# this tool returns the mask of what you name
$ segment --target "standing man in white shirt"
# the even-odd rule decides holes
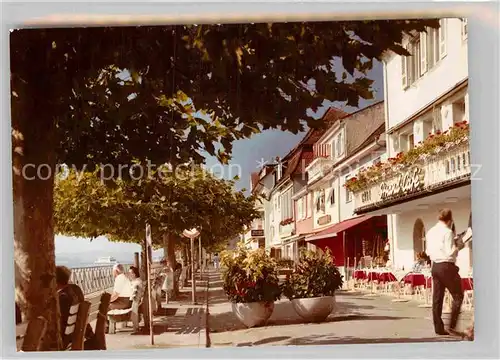
[[[442,209],[439,214],[439,220],[437,224],[429,230],[426,235],[427,247],[427,253],[432,261],[433,297],[433,302],[432,306],[434,327],[436,335],[443,335],[456,334],[455,328],[457,323],[464,297],[459,269],[455,264],[458,253],[464,246],[463,242],[455,238],[455,234],[452,230],[453,219],[451,209]],[[441,317],[442,313],[445,289],[448,289],[453,299],[451,316],[448,331],[446,331]]]
[[[133,293],[133,289],[132,284],[130,280],[125,274],[124,268],[122,264],[115,264],[113,268],[113,274],[115,278],[114,286],[110,301],[109,310],[122,309],[126,309],[130,308],[132,304],[131,299]]]

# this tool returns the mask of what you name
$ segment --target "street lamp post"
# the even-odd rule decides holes
[[[191,253],[191,269],[192,291],[192,301],[193,305],[196,304],[196,291],[195,272],[195,268],[194,264],[195,260],[194,255],[194,239],[200,235],[200,232],[196,229],[194,228],[190,230],[184,230],[183,235],[184,236],[190,239]]]
[[[200,277],[200,281],[202,278],[202,271],[203,273],[202,266],[202,251],[201,240],[201,236],[198,237],[199,253],[199,259]]]

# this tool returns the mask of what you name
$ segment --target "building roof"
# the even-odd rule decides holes
[[[286,167],[282,177],[276,186],[279,186],[292,176],[295,175],[304,173],[306,167],[313,161],[313,152],[312,147],[331,126],[337,121],[338,121],[349,114],[335,107],[330,107],[321,118],[324,124],[322,127],[308,130],[303,139],[283,157],[282,162]]]
[[[374,137],[383,133],[385,126],[385,121],[384,102],[380,101],[357,111],[344,118],[346,129],[346,156],[349,157],[353,155],[366,146],[365,143],[375,141]]]
[[[260,179],[260,172],[252,172],[250,178],[251,176],[251,189],[253,192],[253,190],[256,186]]]

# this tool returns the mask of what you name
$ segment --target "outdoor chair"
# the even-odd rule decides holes
[[[41,343],[46,330],[47,322],[45,318],[41,317],[37,317],[29,322],[26,329],[25,333],[22,337],[22,343],[20,351],[24,352],[31,351],[40,351]]]
[[[71,306],[69,312],[69,314],[66,326],[64,332],[65,336],[71,336],[71,340],[67,346],[65,350],[79,351],[84,350],[85,331],[88,321],[90,307],[91,303],[87,301],[82,302]]]
[[[107,321],[106,315],[108,311],[110,302],[111,294],[104,292],[101,296],[98,310],[97,319],[94,332],[95,336],[96,346],[98,350],[106,350],[106,341],[105,334]]]

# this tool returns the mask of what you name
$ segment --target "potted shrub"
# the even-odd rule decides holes
[[[283,285],[283,293],[291,302],[294,309],[300,317],[309,322],[320,322],[325,320],[335,308],[335,291],[341,288],[343,284],[343,277],[335,265],[334,260],[329,250],[325,252],[319,251],[318,252],[306,251],[301,252],[299,259],[294,271]]]
[[[281,293],[281,289],[279,285],[278,275],[276,262],[262,249],[248,250],[244,246],[240,246],[234,251],[227,251],[222,253],[221,257],[223,288],[232,304],[232,309],[237,318],[245,325],[249,327],[259,326],[265,324],[271,315],[274,309],[274,302],[280,299]]]

